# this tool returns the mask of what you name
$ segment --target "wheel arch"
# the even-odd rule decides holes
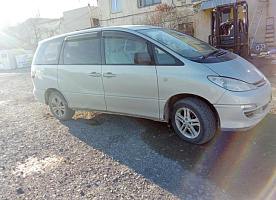
[[[44,94],[45,101],[46,105],[49,105],[49,100],[50,94],[57,91],[58,92],[62,94],[62,95],[65,99],[66,101],[66,99],[62,93],[62,92],[54,88],[50,88],[46,90]]]
[[[206,103],[210,108],[214,114],[216,118],[218,127],[220,127],[220,119],[217,111],[215,107],[206,99],[200,96],[192,94],[177,94],[169,98],[165,104],[164,109],[163,117],[166,122],[170,122],[171,118],[171,114],[173,109],[173,105],[178,101],[185,98],[190,97],[198,98],[199,99]]]

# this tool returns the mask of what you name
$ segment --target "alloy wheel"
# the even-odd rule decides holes
[[[56,97],[55,96],[52,100],[51,104],[52,106],[52,108],[55,114],[60,117],[64,116],[65,112],[65,107],[64,103],[60,98]]]
[[[181,133],[182,134],[186,137],[192,139],[196,138],[199,135],[200,131],[200,123],[198,118],[194,112],[187,108],[179,108],[175,114],[175,122],[177,126],[177,127]]]

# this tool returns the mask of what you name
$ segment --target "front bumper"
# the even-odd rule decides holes
[[[232,130],[239,131],[245,131],[253,127],[258,123],[266,116],[270,109],[270,103],[268,103],[264,105],[256,108],[254,110],[248,111],[245,112],[242,107],[242,105],[215,105],[216,110],[217,109],[220,119],[221,127],[222,131],[234,131]],[[251,112],[250,115],[246,115],[247,112]]]
[[[247,130],[253,127],[258,123],[266,116],[270,109],[271,93],[271,87],[269,81],[265,85],[255,90],[243,92],[235,92],[227,91],[218,102],[214,105],[218,113],[220,120],[221,129],[224,131],[240,131]],[[249,105],[254,105],[254,107],[249,109],[244,107]]]

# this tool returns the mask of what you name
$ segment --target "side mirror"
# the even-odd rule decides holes
[[[137,64],[144,65],[148,65],[152,64],[152,61],[150,55],[146,52],[138,52],[134,54],[134,63]]]

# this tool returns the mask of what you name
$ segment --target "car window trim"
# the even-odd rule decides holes
[[[99,34],[100,30],[99,32],[94,32],[82,34],[74,35],[65,37],[65,41],[70,41],[79,40],[91,38],[95,38],[100,37],[100,32]]]
[[[152,45],[152,51],[154,59],[154,61],[157,67],[158,66],[184,66],[185,64],[180,60],[170,53],[159,46],[155,44],[151,43]],[[177,63],[175,64],[158,64],[156,56],[154,52],[154,49],[155,47],[158,48],[168,54],[178,62],[178,65]]]
[[[101,32],[103,31],[97,31],[97,32],[82,34],[81,34],[70,36],[65,37],[62,46],[58,65],[88,65],[86,66],[93,65],[102,65],[102,61],[101,44],[101,39],[102,41]],[[99,48],[100,50],[100,63],[94,64],[96,63],[90,64],[76,64],[78,63],[70,64],[65,64],[64,61],[64,51],[66,43],[66,42],[71,41],[69,42],[75,41],[86,40],[90,38],[99,38],[100,40]]]
[[[148,65],[143,65],[146,66],[150,66],[155,65],[155,61],[153,53],[153,50],[151,46],[152,43],[146,39],[138,35],[134,34],[130,32],[123,31],[117,30],[106,30],[102,31],[102,38],[101,36],[102,43],[101,41],[102,49],[102,65],[128,65],[139,66],[139,64],[106,64],[106,60],[105,49],[104,37],[113,36],[117,36],[122,37],[122,34],[125,34],[135,36],[133,37],[138,38],[142,41],[145,41],[147,45],[147,49],[150,56],[152,60],[152,64]],[[111,34],[111,33],[116,33],[112,35]]]
[[[60,60],[60,55],[62,51],[63,47],[64,39],[65,38],[63,35],[62,37],[58,37],[53,39],[53,40],[61,38],[62,39],[63,37],[63,39],[60,44],[61,44],[61,48],[58,50],[57,55],[57,60],[56,58],[57,62],[58,63],[52,64],[46,63],[48,64],[44,63],[45,64],[41,63],[34,63],[34,65],[58,65]],[[45,42],[49,42],[52,40],[49,40]],[[42,43],[38,44],[40,45],[44,44]]]

